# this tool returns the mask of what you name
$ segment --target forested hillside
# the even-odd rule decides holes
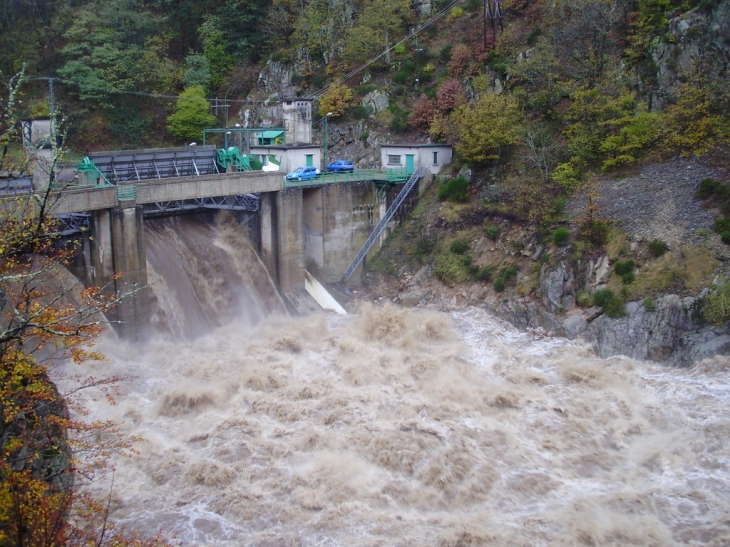
[[[359,121],[364,133],[417,131],[435,141],[452,142],[463,161],[489,165],[517,148],[524,153],[525,168],[567,189],[575,186],[588,165],[606,169],[633,162],[645,152],[704,153],[727,141],[728,2],[665,0],[563,0],[556,2],[505,0],[410,3],[404,0],[313,0],[308,2],[251,0],[164,0],[58,1],[4,1],[0,30],[0,68],[5,79],[24,68],[28,78],[21,117],[49,115],[50,99],[69,120],[71,145],[79,150],[172,144],[193,138],[200,127],[169,131],[168,116],[175,110],[177,98],[184,91],[231,102],[229,108],[212,109],[220,125],[239,121],[240,112],[257,101],[294,95],[320,97],[321,112],[334,112],[338,119]]]

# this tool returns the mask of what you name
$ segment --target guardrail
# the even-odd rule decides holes
[[[288,180],[284,177],[284,187],[299,187],[318,186],[328,184],[376,180],[396,183],[401,182],[406,182],[412,173],[405,169],[363,169],[352,172],[325,172],[313,179],[301,180]]]

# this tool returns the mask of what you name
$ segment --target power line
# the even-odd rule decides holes
[[[466,0],[454,0],[454,1],[424,23],[409,35],[381,53],[377,56],[373,58],[334,81],[313,94],[312,97],[316,98],[320,97],[335,85],[340,84],[368,67],[384,56],[394,50],[397,46],[406,42],[434,23],[441,19],[455,7]]]
[[[407,36],[375,57],[364,63],[312,94],[308,98],[315,99],[320,97],[335,85],[340,84],[361,72],[392,51],[398,46],[417,36],[421,32],[444,17],[455,7],[466,0],[454,0],[440,11],[418,27]],[[129,95],[162,99],[178,100],[181,96],[115,89],[111,87],[105,88],[96,88],[100,91],[111,94]],[[49,81],[50,102],[55,106],[55,97],[53,91],[53,81],[81,87],[84,83],[53,76],[36,76],[24,78],[26,81],[35,80],[45,80]],[[268,104],[270,100],[238,99],[227,99],[227,103],[252,104]],[[221,99],[216,97],[204,99],[213,105]]]

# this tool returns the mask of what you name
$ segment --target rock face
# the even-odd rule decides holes
[[[665,40],[656,42],[652,49],[652,56],[657,68],[657,76],[659,85],[658,92],[654,99],[654,108],[661,108],[675,93],[681,77],[690,73],[695,63],[708,60],[714,64],[718,74],[726,74],[730,63],[730,0],[722,0],[716,3],[705,2],[700,6],[678,16],[670,20],[669,31]]]
[[[572,290],[574,275],[562,262],[557,268],[549,270],[543,265],[539,282],[542,293],[542,301],[507,302],[493,310],[498,315],[522,328],[543,328],[557,335],[573,339],[581,338],[593,345],[600,356],[624,355],[639,359],[664,362],[673,366],[689,366],[694,362],[714,355],[730,353],[730,326],[726,325],[719,327],[705,324],[701,316],[702,302],[708,291],[704,291],[695,297],[681,298],[676,295],[666,295],[656,299],[650,311],[640,302],[630,302],[625,305],[625,317],[613,319],[603,314],[600,308],[584,309],[570,306],[569,292]]]

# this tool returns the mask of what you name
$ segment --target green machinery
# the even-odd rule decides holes
[[[242,155],[238,147],[220,148],[217,152],[216,160],[218,164],[224,171],[228,171],[231,167],[236,170],[241,171],[258,171],[262,170],[263,164],[255,155]]]

